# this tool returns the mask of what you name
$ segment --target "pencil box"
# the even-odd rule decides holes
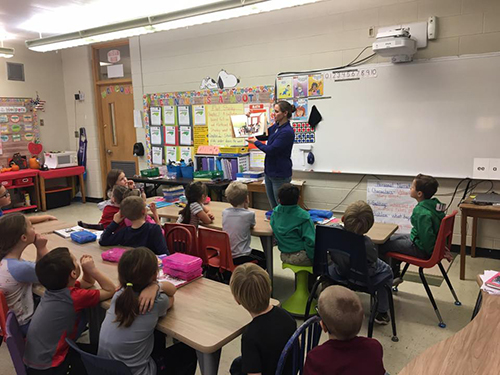
[[[75,242],[82,244],[95,241],[98,237],[93,233],[85,230],[81,230],[83,231],[74,232],[70,234],[71,239]]]
[[[201,270],[202,262],[201,258],[181,253],[175,253],[163,259],[164,273],[166,268],[173,271],[179,271],[188,274],[196,271]],[[171,276],[178,277],[173,275]]]
[[[189,272],[185,272],[177,270],[172,269],[167,266],[164,266],[163,270],[164,274],[170,275],[170,276],[184,280],[189,281],[198,277],[202,275],[202,268],[200,267],[197,269],[193,271]]]
[[[108,250],[107,250],[102,253],[101,254],[102,259],[105,261],[113,262],[118,263],[123,253],[128,250],[121,248],[113,248]]]

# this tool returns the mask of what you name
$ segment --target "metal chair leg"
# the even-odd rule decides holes
[[[313,287],[310,293],[306,304],[306,308],[304,316],[304,321],[308,321],[307,320],[309,317],[309,313],[311,306],[313,300],[319,285],[323,280],[324,279],[320,276],[313,286]]]
[[[375,295],[371,295],[370,304],[371,308],[370,309],[370,314],[368,328],[368,335],[367,335],[370,339],[373,335],[373,331],[375,315],[376,315],[378,306],[378,299]]]
[[[472,321],[478,313],[481,307],[482,303],[482,292],[480,289],[479,292],[476,302],[471,319]]]
[[[401,273],[400,277],[402,280],[404,276],[408,269],[410,265],[409,263],[406,263]]]
[[[422,267],[419,267],[419,273],[420,277],[428,296],[433,307],[437,317],[439,321],[439,327],[444,328],[446,327],[446,324],[444,323],[436,303],[433,297],[432,293],[424,275]]]
[[[455,291],[454,290],[446,272],[445,271],[444,267],[442,265],[440,261],[438,264],[438,265],[443,276],[455,300],[455,305],[460,306],[461,304],[461,303],[458,298]]]
[[[388,284],[384,286],[386,292],[388,293],[389,303],[390,313],[391,317],[391,321],[393,336],[391,339],[394,342],[398,342],[399,340],[397,336],[396,323],[395,311],[393,297],[392,293],[391,288]]]

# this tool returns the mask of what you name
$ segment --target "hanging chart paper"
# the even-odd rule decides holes
[[[245,146],[246,142],[244,138],[233,138],[233,131],[231,123],[231,115],[240,115],[244,113],[244,104],[218,104],[216,105],[206,105],[208,129],[208,137],[209,145],[220,146]]]

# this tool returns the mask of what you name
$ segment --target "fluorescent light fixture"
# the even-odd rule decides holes
[[[85,45],[117,39],[127,38],[160,31],[169,30],[228,19],[302,5],[316,2],[320,0],[224,0],[187,9],[171,12],[164,14],[136,19],[70,33],[26,41],[26,46],[33,51],[44,52]]]
[[[7,58],[12,58],[14,55],[15,51],[13,48],[1,47],[0,48],[0,57]]]

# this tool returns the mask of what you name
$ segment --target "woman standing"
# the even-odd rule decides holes
[[[273,209],[278,205],[278,190],[283,184],[291,182],[292,172],[292,165],[291,154],[294,141],[294,131],[289,120],[295,111],[295,107],[286,101],[279,101],[274,105],[275,124],[268,128],[268,136],[246,139],[250,143],[254,143],[256,147],[265,153],[265,182],[267,195],[270,203]],[[267,140],[267,144],[263,144],[260,140]]]

